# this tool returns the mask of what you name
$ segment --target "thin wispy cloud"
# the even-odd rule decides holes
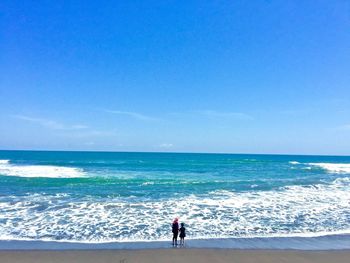
[[[346,124],[344,125],[342,125],[335,128],[338,130],[343,130],[350,131],[350,124]]]
[[[168,147],[168,149],[173,147],[174,145],[171,143],[163,143],[161,144],[157,147],[161,148],[165,149],[163,148],[167,149]]]
[[[134,112],[125,111],[115,110],[109,110],[105,109],[102,111],[109,113],[114,114],[127,116],[138,120],[147,121],[160,121],[161,119],[154,117],[145,115],[140,113]]]
[[[91,128],[85,125],[79,124],[75,124],[69,125],[65,124],[52,120],[34,117],[31,117],[23,115],[11,115],[11,117],[38,125],[52,130],[59,131],[57,135],[67,137],[79,138],[100,137],[108,137],[117,135],[116,131],[100,130],[91,129]]]
[[[254,120],[254,118],[250,115],[245,113],[237,112],[223,112],[211,110],[202,110],[198,111],[195,111],[195,113],[209,117],[218,118],[228,118],[246,120]]]
[[[102,137],[113,137],[117,135],[118,135],[116,131],[100,130],[77,130],[73,132],[69,132],[61,133],[60,136],[75,138],[85,138]]]
[[[52,120],[40,118],[26,116],[24,115],[10,115],[13,117],[17,119],[32,123],[37,124],[44,127],[55,130],[83,130],[88,128],[88,126],[80,124],[76,124],[70,125],[65,124]]]
[[[308,108],[310,109],[295,109],[283,110],[276,112],[283,115],[294,116],[300,116],[312,113],[315,110]]]

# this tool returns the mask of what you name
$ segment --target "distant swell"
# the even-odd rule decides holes
[[[23,165],[11,164],[9,160],[0,160],[0,175],[10,176],[27,177],[35,177],[58,178],[72,178],[83,177],[84,173],[81,169],[68,167],[64,167],[49,165]]]

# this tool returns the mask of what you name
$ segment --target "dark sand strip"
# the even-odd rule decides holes
[[[136,263],[140,262],[149,263],[155,263],[159,262],[170,263],[208,263],[216,262],[220,263],[225,262],[250,263],[256,262],[265,263],[306,263],[310,262],[327,263],[350,263],[350,250],[316,251],[266,250],[243,250],[221,249],[150,249],[148,250],[72,250],[50,251],[0,251],[0,262],[3,263],[89,263]]]

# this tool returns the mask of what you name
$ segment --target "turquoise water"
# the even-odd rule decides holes
[[[173,218],[177,217],[187,225],[189,239],[208,238],[225,238],[315,236],[350,233],[350,157],[317,156],[207,154],[143,153],[66,152],[0,151],[0,240],[64,241],[75,242],[153,241],[168,240],[171,236],[170,224]]]

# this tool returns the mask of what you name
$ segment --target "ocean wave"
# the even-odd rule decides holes
[[[64,240],[79,242],[148,241],[169,239],[171,220],[176,217],[186,224],[189,238],[215,238],[293,236],[315,236],[329,234],[349,232],[350,205],[350,177],[336,179],[328,184],[322,184],[299,186],[286,186],[274,191],[262,191],[236,192],[225,190],[217,190],[204,194],[192,194],[178,199],[174,198],[153,200],[135,200],[131,202],[117,197],[106,200],[93,199],[85,197],[78,199],[68,194],[63,195],[57,194],[34,194],[16,198],[6,197],[0,197],[0,239],[17,239],[24,238],[32,240],[49,240],[53,241]]]
[[[308,163],[308,165],[315,166],[322,168],[332,173],[350,173],[350,164],[348,163]]]
[[[300,162],[294,161],[289,161],[289,163],[294,165],[299,164],[300,164]]]
[[[82,177],[86,174],[81,169],[69,167],[65,167],[49,165],[23,165],[11,164],[9,160],[0,160],[0,175],[12,176],[23,177],[35,177],[58,178],[73,178]]]

